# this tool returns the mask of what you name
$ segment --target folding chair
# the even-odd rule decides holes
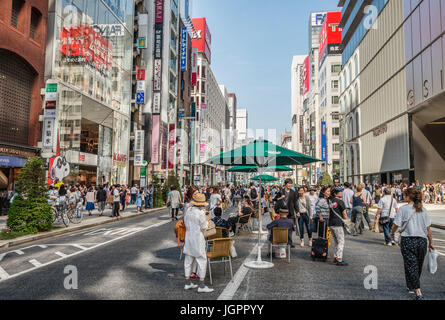
[[[228,262],[230,267],[231,279],[233,279],[233,273],[230,253],[231,239],[226,238],[224,239],[213,239],[213,244],[211,252],[207,252],[207,258],[209,269],[210,282],[212,286],[213,284],[212,273],[211,268],[211,264],[220,263],[224,263],[224,275],[226,270],[226,263]],[[215,259],[219,260],[213,261]]]
[[[237,233],[238,235],[241,229],[245,230],[246,227],[249,232],[253,231],[251,229],[250,221],[251,222],[252,215],[248,214],[250,215],[245,215],[240,217],[238,220],[238,221],[242,219],[243,218],[248,218],[247,222],[241,223],[243,222],[237,222]]]
[[[290,250],[291,246],[288,243],[288,231],[290,231],[286,228],[273,228],[272,232],[273,236],[272,241],[270,244],[270,259],[272,263],[273,253],[273,247],[280,247],[280,246],[285,244],[287,246],[288,252],[288,261],[290,264]]]

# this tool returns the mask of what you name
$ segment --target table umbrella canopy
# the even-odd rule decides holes
[[[256,181],[260,181],[260,180],[264,182],[267,182],[278,181],[279,179],[269,175],[259,175],[261,176],[257,176],[251,179],[252,180]]]
[[[266,140],[256,140],[251,143],[233,150],[221,154],[211,158],[206,161],[205,164],[210,164],[228,166],[251,166],[266,167],[288,165],[304,165],[310,163],[321,161],[321,160],[278,146]]]
[[[258,166],[237,166],[227,170],[228,172],[243,173],[255,173],[259,170]],[[264,172],[278,172],[293,171],[294,169],[284,166],[271,166],[262,168],[263,173]]]

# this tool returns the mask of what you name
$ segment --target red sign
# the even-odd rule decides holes
[[[163,21],[163,8],[164,0],[156,0],[155,7],[155,22],[158,23],[162,23]]]
[[[85,162],[85,154],[79,154],[79,162]]]
[[[319,61],[321,61],[327,54],[332,53],[328,50],[334,45],[339,45],[342,40],[342,28],[338,27],[340,23],[341,19],[341,12],[340,11],[336,12],[328,12],[325,19],[320,32],[319,37]]]
[[[45,109],[49,110],[50,109],[56,109],[57,103],[56,101],[45,101]]]
[[[84,63],[89,64],[101,72],[111,71],[112,67],[112,45],[100,34],[91,27],[87,25],[82,25],[78,26],[74,26],[70,28],[63,28],[61,32],[60,39],[61,43],[60,50],[67,62]]]
[[[211,63],[211,34],[209,30],[208,26],[206,22],[206,18],[198,18],[193,20],[193,25],[197,33],[193,35],[192,42],[192,47],[198,49],[198,51],[204,53],[210,65]]]
[[[175,124],[169,124],[169,131],[168,158],[168,168],[170,169],[174,169],[175,157],[175,136],[176,138],[175,129]]]
[[[144,81],[145,79],[145,69],[141,69],[137,68],[137,73],[136,77],[138,81]]]
[[[304,62],[303,76],[304,84],[304,93],[302,94],[306,94],[309,90],[309,56],[307,56]]]

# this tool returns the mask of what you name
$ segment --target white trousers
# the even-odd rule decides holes
[[[184,266],[185,272],[185,277],[190,277],[191,273],[196,271],[195,270],[197,269],[197,274],[199,278],[204,279],[206,275],[207,259],[203,257],[199,257],[197,258],[185,254]]]

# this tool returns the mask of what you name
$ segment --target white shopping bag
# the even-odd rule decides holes
[[[436,251],[432,250],[428,253],[428,269],[431,274],[435,274],[437,270],[438,265],[437,263],[437,259],[439,255]]]
[[[286,257],[286,245],[280,245],[279,247],[275,247],[275,257],[278,258],[285,259]]]

